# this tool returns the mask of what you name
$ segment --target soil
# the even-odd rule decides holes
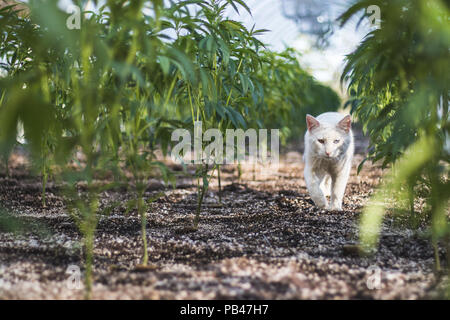
[[[379,182],[383,171],[375,165],[366,163],[361,173],[356,175],[356,167],[362,160],[367,141],[359,136],[353,171],[347,189],[342,212],[319,210],[313,204],[305,187],[300,145],[294,145],[283,151],[279,170],[243,164],[240,179],[236,166],[224,166],[222,173],[222,205],[218,200],[217,180],[213,178],[203,206],[198,231],[191,228],[197,201],[196,179],[178,178],[176,188],[166,187],[156,179],[150,181],[145,197],[149,199],[162,192],[162,196],[150,205],[147,211],[147,228],[149,247],[149,268],[140,267],[142,253],[139,217],[135,211],[126,214],[126,201],[132,199],[133,194],[124,188],[101,193],[101,207],[118,203],[109,214],[100,218],[95,240],[95,250],[93,299],[427,299],[439,297],[439,286],[433,271],[434,262],[431,242],[420,232],[397,226],[390,217],[385,218],[378,251],[370,256],[361,256],[357,250],[359,218],[362,208]],[[70,275],[69,271],[79,267],[82,273],[84,269],[80,234],[67,212],[59,187],[51,182],[47,189],[47,208],[41,206],[41,181],[22,166],[27,162],[20,154],[16,154],[10,176],[0,175],[0,203],[28,226],[22,234],[0,232],[0,299],[83,299],[83,285],[76,289],[69,285]]]

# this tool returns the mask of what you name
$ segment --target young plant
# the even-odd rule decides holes
[[[436,270],[440,269],[438,241],[448,241],[450,232],[448,212],[450,193],[448,140],[450,135],[449,128],[449,93],[450,87],[448,49],[450,45],[450,28],[448,21],[450,10],[448,3],[436,0],[428,1],[378,1],[358,0],[340,17],[343,24],[363,10],[361,20],[367,18],[366,8],[371,5],[378,5],[382,11],[381,28],[372,30],[354,52],[348,56],[342,80],[348,80],[351,98],[348,103],[370,137],[371,147],[367,158],[373,162],[382,161],[383,168],[390,167],[388,178],[370,204],[364,211],[361,222],[361,239],[364,245],[373,247],[377,242],[379,230],[386,205],[382,198],[382,194],[390,194],[396,201],[394,206],[398,208],[398,203],[408,203],[411,213],[415,215],[414,208],[414,199],[418,191],[426,200],[423,215],[427,222],[425,227],[429,228],[435,253]]]
[[[202,121],[201,134],[210,128],[217,128],[224,134],[228,128],[247,128],[245,117],[250,115],[249,111],[254,105],[251,97],[255,89],[249,76],[259,68],[259,58],[257,52],[260,42],[254,37],[258,32],[249,31],[241,23],[224,18],[224,12],[228,5],[232,5],[237,11],[237,5],[243,6],[248,11],[248,7],[241,1],[194,1],[199,7],[196,19],[190,18],[188,10],[182,11],[185,15],[183,19],[180,19],[191,32],[185,36],[181,36],[174,42],[174,46],[190,57],[200,80],[197,84],[185,80],[184,89],[187,94],[186,104],[190,107],[190,120],[194,128],[196,122]],[[195,160],[202,163],[197,167],[198,183],[198,191],[197,208],[193,224],[194,230],[198,228],[199,219],[204,197],[208,189],[210,177],[209,170],[216,170],[221,163],[221,159],[215,159],[207,154],[197,154]],[[203,150],[203,141],[199,141],[200,146]]]

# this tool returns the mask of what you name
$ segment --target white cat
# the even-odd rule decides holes
[[[345,116],[336,112],[328,112],[320,115],[315,118],[309,115],[306,116],[307,127],[308,129],[305,135],[305,148],[304,155],[305,167],[304,174],[307,187],[311,197],[317,207],[332,210],[342,210],[342,202],[350,172],[354,150],[354,140],[351,128],[351,118],[349,114]],[[327,196],[330,196],[330,203],[328,203]]]

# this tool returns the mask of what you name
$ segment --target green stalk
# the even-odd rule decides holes
[[[140,217],[141,221],[141,233],[143,244],[143,250],[142,265],[147,266],[148,262],[148,247],[147,243],[146,226],[147,223],[145,213],[143,202],[143,192],[139,190],[138,195],[138,200],[137,204],[138,208],[138,213]]]
[[[205,188],[203,185],[202,187],[198,197],[198,203],[196,213],[194,220],[194,229],[197,230],[198,228],[199,221],[200,217],[201,208],[205,192]]]
[[[174,78],[171,84],[167,95],[164,103],[164,107],[165,109],[168,104],[172,95],[177,78],[177,74],[173,76],[175,77]]]
[[[439,219],[440,209],[440,205],[441,207],[439,192],[436,190],[439,190],[439,175],[435,172],[431,172],[430,176],[431,188],[432,191],[431,196],[432,219],[437,221]],[[432,244],[434,253],[435,265],[435,272],[439,275],[441,268],[439,253],[439,231],[438,222],[432,221]]]
[[[47,172],[47,152],[46,152],[48,147],[47,142],[45,135],[42,141],[42,152],[41,150],[42,156],[42,160],[41,158],[42,164],[42,207],[45,208],[46,206],[46,187],[48,175]]]
[[[48,177],[45,164],[44,164],[43,168],[42,185],[42,205],[44,209],[46,206],[46,186]]]
[[[411,216],[410,221],[410,226],[413,226],[415,229],[418,222],[415,215],[414,206],[414,201],[415,197],[414,190],[414,186],[411,182],[409,196],[409,198],[410,212]]]
[[[98,209],[98,191],[92,184],[92,173],[91,171],[93,167],[92,155],[89,155],[87,163],[87,167],[89,171],[88,178],[88,197],[89,205],[86,209],[85,215],[82,222],[81,229],[83,236],[85,251],[85,265],[86,269],[85,276],[85,299],[89,300],[92,296],[93,279],[94,243],[95,230],[98,222],[96,214]]]
[[[190,85],[187,86],[188,90],[188,94],[190,106],[192,116],[192,120],[194,126],[195,124],[194,108],[193,106],[191,94]]]
[[[242,169],[240,161],[238,164],[238,179],[240,182],[242,174]]]
[[[230,101],[233,90],[233,88],[231,88],[226,102],[226,106],[228,106]],[[243,59],[241,58],[237,69],[236,74],[239,73],[242,63]]]
[[[441,268],[439,254],[438,242],[436,239],[432,239],[432,244],[434,253],[435,263],[435,272],[437,273],[441,271]]]
[[[208,186],[205,182],[207,179],[208,168],[208,164],[206,164],[202,166],[202,176],[203,180],[201,190],[199,190],[198,195],[198,201],[196,213],[194,220],[194,229],[197,230],[200,217],[201,207],[203,202],[204,196],[207,190]]]
[[[447,266],[448,276],[450,280],[450,235],[448,234],[447,233],[446,240],[446,250]],[[450,299],[450,282],[447,287],[447,299]]]
[[[220,165],[217,165],[218,175],[218,189],[219,203],[222,204],[222,197],[221,180],[220,169]]]
[[[90,300],[92,296],[93,276],[92,277],[93,271],[93,253],[94,233],[94,229],[88,228],[89,229],[84,236],[85,258],[85,265],[86,269],[85,274],[85,299]]]

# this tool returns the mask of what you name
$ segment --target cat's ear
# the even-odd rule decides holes
[[[308,131],[310,131],[320,126],[320,125],[319,121],[312,116],[308,114],[306,116],[306,120]]]
[[[350,131],[351,127],[351,117],[350,115],[346,115],[337,125],[337,127],[343,130],[348,133]]]

